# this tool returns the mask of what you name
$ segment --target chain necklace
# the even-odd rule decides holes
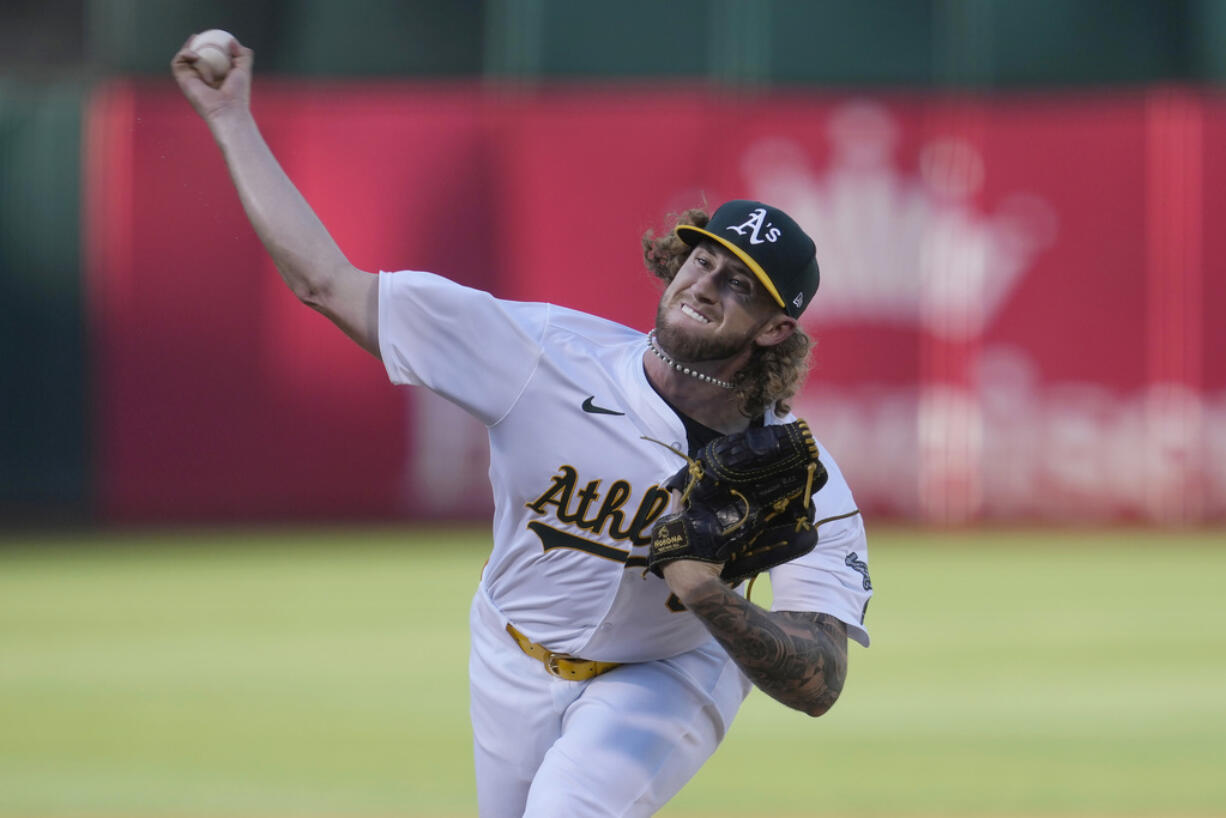
[[[694,370],[676,361],[658,346],[656,340],[656,333],[654,329],[649,332],[647,339],[649,349],[668,366],[684,374],[724,389],[734,389],[732,382],[719,379]]]

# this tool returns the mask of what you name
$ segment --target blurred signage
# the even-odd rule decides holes
[[[1226,217],[1226,128],[1226,104],[1217,96],[1164,88],[1128,94],[956,98],[896,94],[869,99],[781,92],[742,98],[681,89],[571,89],[509,95],[469,86],[267,84],[259,88],[256,113],[274,150],[354,263],[365,269],[425,268],[509,298],[552,301],[648,329],[659,290],[642,270],[638,237],[668,228],[667,213],[735,197],[767,199],[792,213],[817,240],[824,281],[803,326],[818,342],[812,376],[796,404],[841,463],[866,513],[947,524],[984,520],[1202,522],[1226,518],[1226,325],[1207,319],[1226,308],[1225,238],[1202,228]],[[489,514],[483,428],[437,399],[387,386],[381,366],[289,296],[247,225],[216,150],[186,104],[164,85],[115,85],[99,90],[89,115],[87,219],[94,335],[100,506],[109,519],[479,516]]]

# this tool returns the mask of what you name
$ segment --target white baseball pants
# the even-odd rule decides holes
[[[478,801],[480,818],[617,818],[652,815],[680,790],[715,750],[752,685],[716,642],[670,659],[624,665],[587,681],[567,681],[550,675],[541,662],[526,655],[506,632],[506,621],[479,588],[471,609],[470,691]]]

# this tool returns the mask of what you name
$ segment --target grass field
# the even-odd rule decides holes
[[[0,816],[475,816],[466,707],[466,607],[488,547],[480,531],[414,529],[112,534],[0,538]],[[853,647],[847,692],[829,715],[812,721],[755,693],[715,757],[662,816],[1226,816],[1226,533],[1052,532],[936,534],[874,529],[870,564],[877,595],[869,611],[873,648]]]

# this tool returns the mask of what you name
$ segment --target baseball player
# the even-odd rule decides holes
[[[248,109],[253,52],[235,43],[232,70],[217,87],[185,44],[172,61],[173,76],[218,143],[250,221],[294,294],[381,360],[392,383],[430,388],[481,420],[488,428],[495,504],[492,551],[471,605],[470,696],[479,809],[483,816],[646,816],[658,811],[712,755],[753,684],[788,706],[817,717],[833,706],[845,683],[848,636],[867,647],[864,613],[871,593],[864,528],[850,491],[828,451],[814,447],[829,477],[809,509],[818,545],[806,554],[770,570],[774,610],[765,610],[722,579],[720,561],[685,558],[656,563],[653,527],[679,500],[663,486],[684,461],[721,436],[793,422],[786,404],[803,377],[810,342],[796,323],[819,286],[814,244],[788,215],[764,203],[735,200],[708,215],[691,210],[672,233],[643,239],[648,269],[667,282],[651,334],[551,304],[506,301],[423,271],[367,273],[352,267],[273,157]]]

